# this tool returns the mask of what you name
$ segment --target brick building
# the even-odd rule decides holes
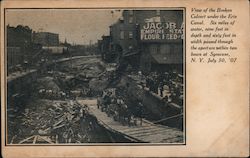
[[[39,44],[41,44],[43,46],[58,46],[59,44],[59,34],[47,32],[34,32],[33,35],[33,42]]]
[[[31,29],[27,26],[18,25],[17,27],[13,27],[8,25],[7,28],[7,64],[8,70],[14,66],[23,64],[24,60],[28,60],[27,59],[30,53],[30,49],[32,44],[32,29]]]
[[[149,71],[153,69],[166,69],[171,68],[178,69],[182,72],[183,58],[183,10],[124,10],[120,19],[114,24],[110,26],[110,48],[112,49],[111,54],[117,53],[117,56],[121,56],[131,62],[130,64],[134,66],[138,66],[141,70],[145,71]]]
[[[149,70],[161,68],[161,69],[166,68],[174,67],[181,70],[183,62],[183,10],[126,10],[124,12],[123,10],[124,24],[134,24],[134,28],[137,28],[137,38],[139,46],[141,55],[140,56],[140,68],[145,71],[149,71]]]

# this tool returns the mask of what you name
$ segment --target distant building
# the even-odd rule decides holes
[[[31,29],[27,26],[18,25],[17,27],[13,27],[8,25],[7,28],[7,64],[8,70],[9,70],[15,66],[18,65],[22,65],[27,58],[28,58],[30,51],[29,51],[31,47],[32,43],[32,29]]]
[[[110,43],[111,41],[111,37],[109,36],[102,36],[102,40],[99,40],[98,43],[98,47],[99,49],[103,60],[110,62],[114,60],[114,59],[117,55],[117,53],[115,53],[111,52],[111,47],[110,49],[111,45]]]
[[[18,25],[17,27],[13,27],[8,25],[7,28],[7,47],[25,47],[31,44],[32,40],[32,29],[31,29],[27,26]]]
[[[59,44],[59,34],[47,32],[34,32],[33,35],[33,42],[37,44],[41,44],[43,46],[58,46]]]
[[[68,47],[62,46],[43,46],[42,49],[53,55],[59,55],[65,53],[69,52],[68,51]]]

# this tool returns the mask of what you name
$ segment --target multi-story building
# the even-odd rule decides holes
[[[110,43],[111,47],[118,54],[124,58],[128,58],[128,61],[132,61],[132,65],[139,65],[140,69],[146,71],[159,68],[163,69],[173,68],[178,69],[182,71],[183,59],[183,10],[124,10],[121,18],[114,24],[110,26],[110,34],[111,38]],[[116,51],[118,47],[120,51]]]
[[[136,24],[134,23],[127,23],[123,17],[122,17],[114,24],[110,26],[111,45],[112,50],[118,54],[118,57],[127,58],[129,58],[130,59],[126,61],[129,61],[131,65],[135,66],[139,66],[138,65],[137,59],[138,61],[138,55],[140,51],[138,43],[138,28]]]
[[[183,58],[183,10],[126,10],[123,12],[124,22],[126,24],[135,24],[138,28],[138,37],[139,35],[138,41],[140,49],[141,54],[140,59],[140,68],[146,71],[157,68],[166,69],[172,67],[176,67],[174,68],[182,70]]]
[[[24,60],[27,60],[32,43],[32,28],[31,30],[28,26],[24,26],[18,25],[17,27],[13,27],[8,25],[7,28],[7,62],[8,70],[12,67],[13,67],[20,64],[20,65],[23,64]]]
[[[33,42],[37,44],[41,44],[43,46],[58,46],[59,44],[59,34],[47,32],[33,32]]]
[[[13,27],[8,25],[7,28],[7,47],[23,47],[30,44],[32,40],[32,29],[31,29],[27,26],[18,25],[17,27]]]

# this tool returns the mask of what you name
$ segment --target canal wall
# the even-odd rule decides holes
[[[31,86],[33,82],[36,82],[38,74],[36,70],[27,70],[27,71],[20,73],[12,74],[12,76],[8,76],[7,81],[7,99],[8,107],[12,107],[16,105],[13,104],[24,104],[25,102],[33,92],[32,90],[32,86]]]
[[[123,77],[122,78],[120,84],[124,89],[127,93],[127,98],[131,99],[135,102],[141,101],[144,106],[148,109],[148,112],[146,117],[152,121],[156,121],[171,117],[179,114],[182,113],[182,108],[180,107],[173,106],[172,104],[168,103],[163,100],[157,95],[153,93],[148,90],[143,88],[136,83],[136,81],[131,78],[127,76]],[[181,129],[183,129],[183,119],[181,114],[179,117],[176,117],[169,119],[164,120],[159,123],[162,124]]]

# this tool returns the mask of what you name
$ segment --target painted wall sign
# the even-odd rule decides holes
[[[179,26],[174,22],[169,21],[167,22],[161,22],[160,17],[151,17],[153,18],[145,19],[145,23],[140,26],[140,38],[142,41],[153,40],[174,40],[183,39],[183,23]]]

